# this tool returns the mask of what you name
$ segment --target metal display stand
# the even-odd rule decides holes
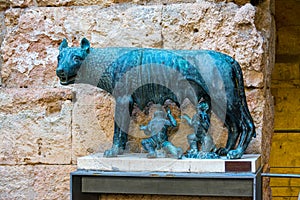
[[[100,195],[105,193],[116,194],[147,194],[170,195],[184,195],[199,196],[222,197],[251,197],[255,200],[262,200],[262,191],[261,166],[255,173],[249,172],[236,172],[214,173],[183,173],[173,172],[169,173],[165,172],[120,172],[91,170],[78,170],[71,173],[71,200],[98,200]]]

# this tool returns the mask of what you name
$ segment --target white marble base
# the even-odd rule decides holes
[[[195,173],[206,172],[250,172],[254,173],[258,170],[261,165],[261,159],[260,155],[256,154],[248,154],[244,155],[241,159],[231,160],[225,158],[227,157],[223,157],[220,159],[186,159],[160,158],[150,159],[146,158],[146,154],[131,154],[119,155],[118,157],[110,158],[103,157],[103,153],[98,153],[87,156],[78,158],[77,163],[78,169],[92,170],[109,171],[143,172],[149,171],[154,172],[191,172]]]

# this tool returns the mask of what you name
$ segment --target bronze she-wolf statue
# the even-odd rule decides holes
[[[116,100],[114,130],[113,144],[111,149],[105,151],[104,155],[107,157],[112,157],[122,153],[127,142],[127,137],[130,119],[135,104],[142,110],[151,102],[163,105],[166,100],[171,99],[179,107],[186,97],[196,106],[201,102],[206,102],[209,107],[208,113],[214,112],[224,123],[228,130],[228,137],[226,146],[217,150],[218,155],[227,155],[229,159],[241,158],[252,138],[256,136],[254,123],[247,106],[242,73],[240,66],[234,59],[227,55],[215,51],[203,50],[168,50],[164,49],[113,47],[109,48],[91,48],[88,39],[81,39],[81,47],[69,47],[65,38],[59,48],[58,65],[56,71],[62,85],[77,83],[84,83],[94,85],[112,94]]]

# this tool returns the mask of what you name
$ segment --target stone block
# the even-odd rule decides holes
[[[265,101],[264,109],[263,110],[263,119],[262,117],[263,122],[261,130],[262,135],[260,143],[261,143],[262,155],[262,162],[265,163],[269,163],[269,160],[272,141],[272,137],[274,129],[274,101],[270,89],[267,89],[264,96],[266,100]],[[268,187],[268,181],[265,181],[263,187]],[[264,191],[266,195],[270,194],[266,191]],[[265,189],[263,190],[267,190],[269,189]]]
[[[66,200],[70,199],[70,172],[74,171],[76,170],[76,166],[72,165],[35,165],[34,168],[34,178],[33,176],[34,182],[33,186],[35,193],[35,197],[34,199],[38,200],[40,199],[51,200],[55,199]]]
[[[78,85],[80,84],[74,86],[74,91],[76,95],[76,101],[74,104],[72,115],[72,162],[76,164],[77,157],[87,155],[91,153],[99,152],[103,152],[111,147],[114,128],[114,100],[112,96],[102,90],[92,86],[86,85]]]
[[[282,88],[276,88],[276,97],[275,102],[276,107],[275,112],[279,114],[280,113],[288,113],[299,112],[300,108],[300,104],[296,103],[300,101],[300,92],[299,88],[292,88],[284,87]]]
[[[1,71],[3,86],[14,87],[25,87],[23,88],[49,85],[54,86],[58,80],[55,75],[56,62],[58,41],[53,41],[47,34],[45,30],[51,32],[50,27],[48,30],[47,25],[43,23],[46,21],[47,15],[39,11],[33,10],[23,13],[22,9],[10,9],[5,12],[5,18],[6,32],[1,48],[3,60],[3,65]]]
[[[70,90],[66,89],[14,89],[0,89],[0,141],[0,164],[14,165],[15,164],[31,164],[35,163],[56,164],[70,164],[71,160],[71,126],[72,94]]]
[[[276,10],[276,14],[275,16],[277,28],[280,28],[286,26],[300,26],[300,23],[298,11],[300,9],[300,5],[298,1],[296,0],[289,0],[287,1],[277,0],[275,4]]]
[[[287,118],[287,114],[285,113],[276,113],[276,116],[274,120],[274,129],[277,130],[289,130],[298,129],[300,124],[299,121],[299,114],[294,112],[295,113],[289,113]]]
[[[270,160],[270,165],[275,168],[273,169],[279,168],[283,168],[288,169],[286,168],[294,169],[292,168],[297,169],[300,164],[300,160],[299,159],[300,153],[299,151],[295,151],[295,149],[298,149],[299,142],[300,136],[299,132],[297,133],[275,133],[273,138],[272,147],[272,152]]]
[[[66,200],[70,198],[70,172],[74,171],[77,167],[70,165],[20,165],[16,166],[0,166],[0,172],[1,176],[0,183],[0,199],[23,199],[25,200],[30,199],[34,200],[45,199],[57,199]]]
[[[300,92],[298,88],[287,87],[283,87],[281,88],[277,88],[272,90],[275,97],[275,120],[274,118],[275,129],[296,129],[300,127],[300,111],[300,105],[296,102],[300,102]]]
[[[298,63],[276,63],[272,75],[272,81],[284,81],[299,80],[300,78],[300,68]],[[279,88],[282,85],[278,85]],[[275,85],[276,88],[277,85]],[[274,86],[271,87],[275,88],[274,87]]]
[[[29,165],[29,166],[22,165],[20,166],[0,166],[0,172],[1,176],[0,183],[0,199],[34,199],[35,194],[33,186],[34,184],[34,173],[33,166]]]
[[[262,137],[263,131],[262,131],[265,125],[264,122],[264,113],[267,105],[267,101],[265,98],[264,94],[264,90],[260,89],[256,89],[252,90],[246,90],[247,102],[249,109],[255,125],[256,131],[256,138],[252,138],[252,139],[246,151],[246,153],[259,153],[263,154],[263,151],[261,143],[262,141]]]
[[[278,37],[276,52],[276,54],[280,54],[287,55],[289,54],[294,55],[299,55],[300,53],[300,42],[299,38],[300,32],[300,26],[285,26],[287,27],[278,28],[276,33]]]

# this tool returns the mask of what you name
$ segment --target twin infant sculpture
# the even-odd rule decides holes
[[[169,131],[178,124],[168,107],[159,109],[155,111],[151,120],[147,125],[141,125],[140,129],[149,137],[142,140],[142,146],[148,152],[147,157],[154,158],[158,156],[157,152],[162,149],[165,153],[176,158],[186,157],[191,158],[216,158],[225,155],[230,159],[241,158],[252,138],[256,136],[253,120],[247,106],[242,73],[240,66],[234,59],[227,55],[215,51],[203,50],[174,50],[143,48],[109,47],[111,48],[91,48],[88,39],[82,38],[80,47],[70,47],[64,38],[59,48],[58,65],[56,71],[62,85],[77,83],[84,83],[96,86],[112,94],[116,100],[113,144],[111,149],[105,151],[104,156],[109,157],[114,157],[123,152],[126,146],[130,119],[134,106],[142,110],[151,102],[162,105],[168,100],[174,102],[179,108],[185,98],[189,99],[196,108],[196,112],[192,118],[184,113],[180,118],[183,122],[188,123],[195,131],[187,136],[189,147],[188,152],[183,152],[181,148],[175,146],[168,139]],[[215,113],[218,118],[222,121],[228,130],[228,139],[225,147],[217,148],[209,132],[211,111]]]

